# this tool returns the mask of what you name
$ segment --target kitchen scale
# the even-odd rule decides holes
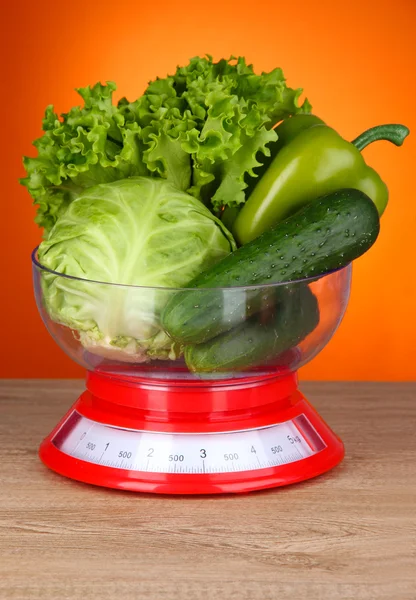
[[[86,483],[124,490],[169,494],[204,494],[245,492],[295,483],[320,475],[337,465],[344,456],[343,444],[298,389],[297,369],[319,352],[332,336],[344,314],[350,290],[351,265],[308,284],[318,300],[320,312],[319,323],[315,330],[296,346],[266,364],[231,373],[195,374],[189,372],[183,359],[139,362],[130,356],[130,362],[116,360],[113,352],[86,346],[76,331],[54,321],[42,296],[42,276],[51,276],[33,256],[35,292],[40,313],[50,333],[67,354],[87,369],[86,389],[41,445],[39,455],[44,464],[61,475]],[[105,285],[86,280],[84,285]],[[67,277],[54,272],[55,277]]]

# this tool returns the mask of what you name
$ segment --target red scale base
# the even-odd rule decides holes
[[[207,382],[169,381],[134,378],[122,379],[116,376],[89,372],[87,378],[87,388],[67,414],[40,446],[39,456],[46,466],[62,475],[82,482],[106,487],[139,492],[170,494],[194,494],[241,493],[295,483],[317,476],[335,467],[344,457],[344,445],[298,390],[296,374],[274,377],[249,377],[245,379]],[[231,432],[261,428],[289,421],[303,415],[312,427],[301,433],[315,451],[311,456],[287,464],[239,472],[192,474],[150,472],[108,467],[75,457],[60,450],[60,441],[66,436],[74,409],[81,415],[95,422],[136,431],[175,433],[196,433]]]

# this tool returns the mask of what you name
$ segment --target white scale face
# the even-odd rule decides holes
[[[229,432],[201,433],[166,433],[126,429],[96,422],[85,417],[74,411],[55,435],[52,442],[61,452],[78,459],[105,467],[143,472],[189,474],[209,474],[259,470],[283,465],[305,459],[327,447],[304,414],[286,422],[260,428]]]

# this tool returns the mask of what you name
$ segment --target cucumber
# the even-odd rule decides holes
[[[186,346],[184,354],[187,366],[191,372],[221,372],[238,371],[262,365],[272,362],[275,367],[280,366],[279,357],[285,363],[284,357],[288,350],[292,349],[314,330],[319,322],[319,311],[317,299],[305,283],[298,283],[291,286],[286,286],[270,318],[266,320],[259,315],[252,317],[243,324],[204,343]]]
[[[188,288],[175,294],[167,304],[162,314],[162,326],[173,339],[181,343],[202,343],[234,327],[262,308],[277,301],[282,286],[255,287],[266,284],[275,284],[323,275],[335,269],[343,267],[367,251],[375,241],[379,232],[379,217],[377,209],[371,199],[363,192],[353,189],[343,189],[320,198],[307,205],[300,211],[227,256],[218,263],[189,282]],[[254,286],[237,292],[236,287]]]

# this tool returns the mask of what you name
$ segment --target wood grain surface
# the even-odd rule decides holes
[[[416,384],[310,383],[300,387],[346,444],[346,459],[337,469],[314,480],[294,486],[238,496],[198,497],[155,496],[107,490],[70,481],[45,469],[37,457],[38,446],[84,386],[80,381],[1,381],[0,386],[0,600],[96,599],[101,600],[171,599],[300,600],[415,600],[416,596]]]

